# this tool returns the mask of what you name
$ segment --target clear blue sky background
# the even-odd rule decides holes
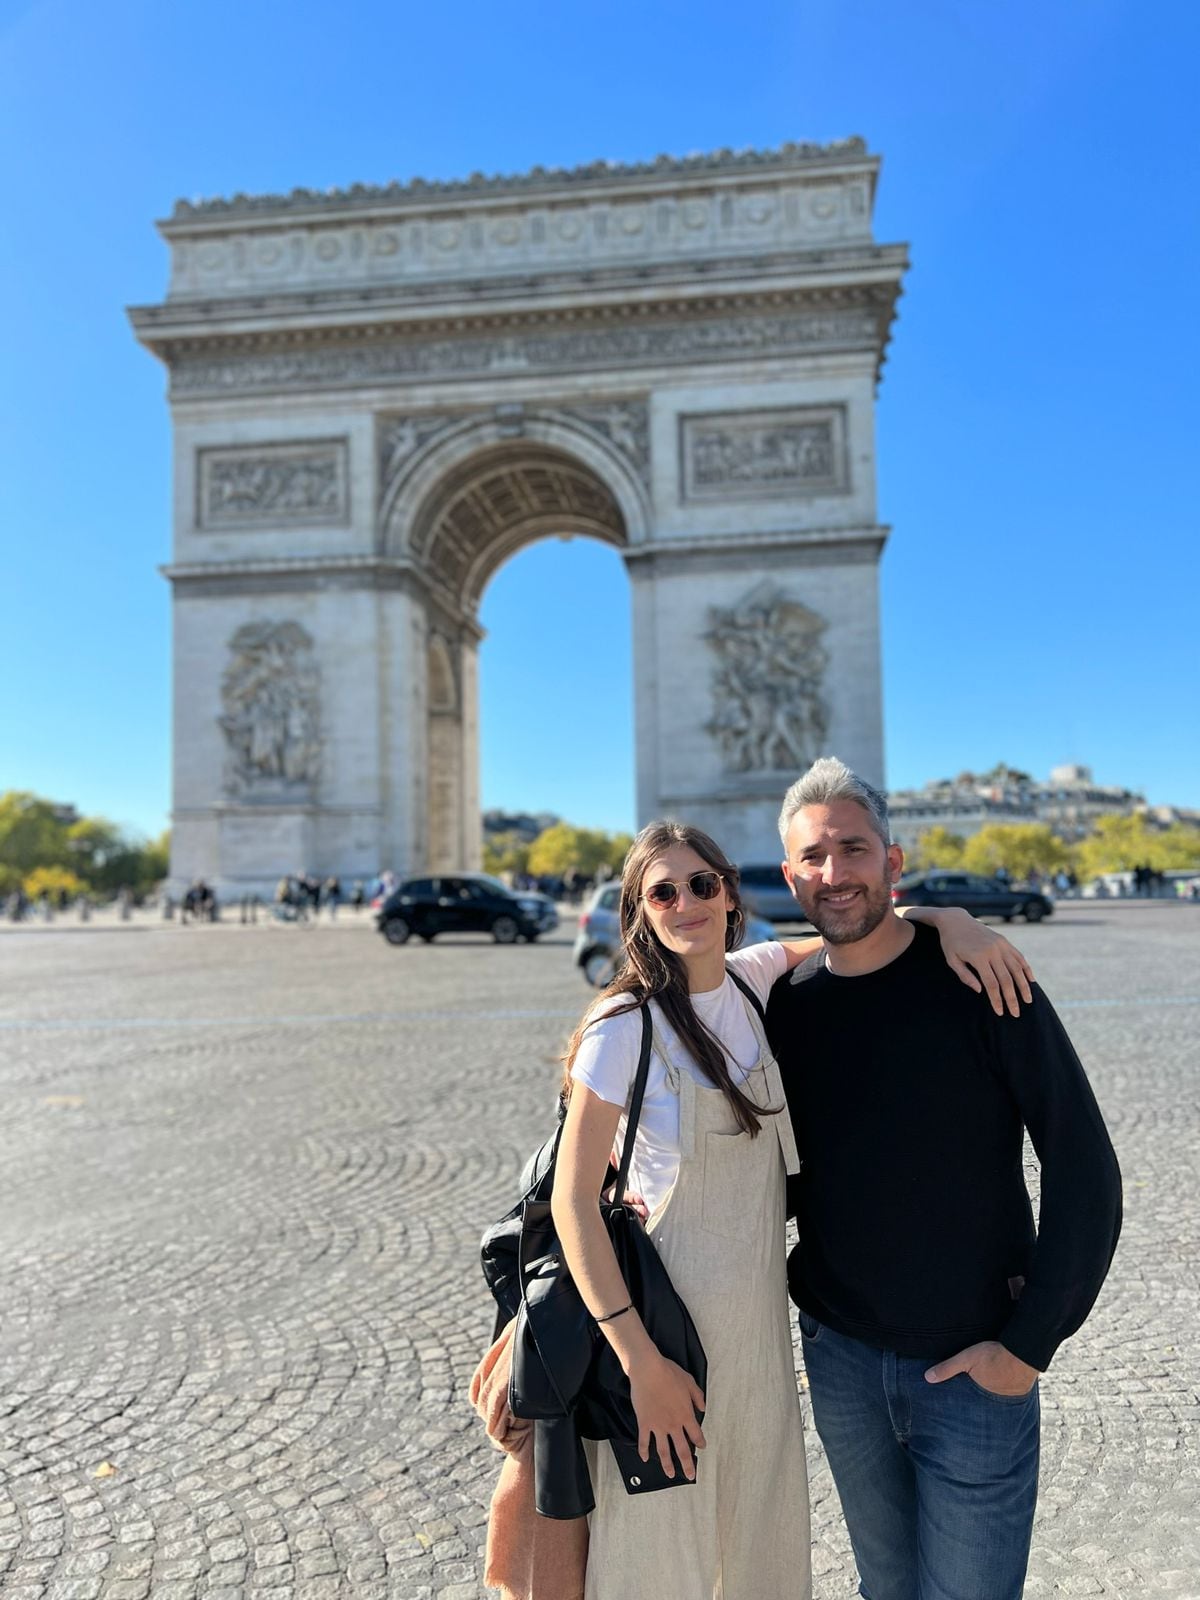
[[[1144,788],[1151,800],[1200,804],[1196,472],[1198,210],[1195,63],[1200,45],[1200,5],[1139,0],[823,0],[735,7],[705,1],[422,5],[45,0],[0,4],[0,526],[5,670],[0,681],[0,787],[30,788],[152,833],[169,814],[169,596],[155,567],[169,558],[169,427],[162,369],[133,340],[122,307],[162,297],[167,255],[152,226],[177,198],[528,168],[861,134],[884,156],[876,237],[911,242],[913,263],[879,398],[880,518],[895,528],[883,565],[888,780],[896,788],[1003,758],[1041,774],[1060,759],[1091,762],[1099,779]],[[583,540],[537,544],[509,562],[484,597],[484,803],[556,811],[584,824],[618,827],[633,821],[627,578],[614,551]]]

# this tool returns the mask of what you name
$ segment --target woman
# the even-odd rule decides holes
[[[756,1010],[726,973],[732,969],[764,1003],[773,981],[820,946],[818,938],[756,946],[730,954],[745,924],[735,869],[707,835],[687,825],[660,821],[641,831],[627,857],[619,902],[625,966],[581,1023],[565,1058],[570,1096],[555,1175],[553,1217],[576,1287],[629,1377],[643,1460],[655,1449],[668,1476],[673,1476],[672,1449],[690,1483],[650,1494],[627,1494],[611,1451],[601,1445],[591,1457],[596,1508],[591,1519],[585,1600],[688,1600],[805,1597],[810,1593],[808,1498],[801,1420],[794,1376],[784,1264],[784,1177],[798,1166],[782,1085]],[[631,1164],[629,1186],[644,1198],[651,1237],[696,1325],[708,1362],[707,1393],[655,1347],[637,1315],[600,1216],[597,1200],[611,1154],[622,1147],[626,1105],[637,1065],[643,1001],[651,1002],[654,1050]],[[1017,952],[962,912],[920,908],[909,914],[936,922],[950,964],[1022,968]]]

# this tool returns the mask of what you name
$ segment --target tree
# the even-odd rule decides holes
[[[143,879],[152,885],[160,883],[169,875],[171,833],[168,827],[156,838],[142,848],[142,863]]]
[[[485,840],[483,848],[483,864],[486,871],[494,875],[504,873],[525,874],[528,870],[530,846],[517,832],[498,833]]]
[[[64,808],[28,792],[9,791],[0,796],[0,865],[14,869],[23,877],[41,866],[65,864],[71,859],[67,844],[68,825]]]
[[[595,853],[592,834],[561,821],[547,829],[534,841],[529,853],[529,871],[536,876],[561,877],[572,869],[585,874],[594,870],[599,861],[586,865],[588,858]]]
[[[919,835],[913,855],[913,866],[919,869],[943,868],[952,869],[961,867],[965,840],[940,824],[925,830]]]
[[[1165,829],[1152,828],[1143,814],[1136,813],[1126,816],[1107,816],[1098,818],[1093,832],[1078,845],[1078,869],[1081,876],[1088,879],[1107,872],[1131,870],[1143,866],[1159,871],[1200,866],[1200,830],[1177,824]]]
[[[105,880],[105,873],[110,864],[128,848],[117,827],[105,819],[84,817],[69,826],[66,832],[68,858],[79,875],[98,888],[108,886]]]
[[[610,836],[608,843],[607,864],[613,872],[618,874],[622,871],[625,859],[633,843],[633,836],[627,832],[619,832]]]
[[[609,835],[603,831],[579,828],[561,821],[540,834],[529,849],[528,871],[538,877],[561,877],[572,868],[586,877],[593,876],[602,864],[618,871],[632,842],[628,834]]]
[[[0,797],[0,892],[10,892],[40,868],[54,868],[67,874],[72,882],[108,895],[126,885],[140,895],[150,890],[168,874],[170,830],[152,842],[124,833],[117,825],[101,817],[77,818],[72,807],[62,806],[26,792],[10,791]]]
[[[24,891],[31,900],[35,900],[44,891],[56,898],[63,890],[73,899],[85,890],[85,886],[78,876],[68,869],[56,866],[42,866],[27,875],[23,884]]]
[[[1016,879],[1026,878],[1035,871],[1045,876],[1066,868],[1071,858],[1069,847],[1044,824],[989,824],[968,840],[964,848],[962,864],[966,870],[991,875],[1003,866]]]

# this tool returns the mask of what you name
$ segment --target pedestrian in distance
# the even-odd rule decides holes
[[[340,880],[336,875],[330,875],[325,881],[322,891],[322,897],[325,904],[328,909],[331,922],[335,921],[342,894]]]
[[[825,946],[773,986],[766,1031],[781,1069],[802,1167],[790,1187],[799,1240],[789,1259],[789,1287],[797,1306],[814,1417],[841,1499],[864,1595],[874,1600],[1017,1600],[1023,1589],[1037,1494],[1040,1374],[1089,1314],[1110,1265],[1121,1222],[1121,1180],[1102,1116],[1071,1042],[1040,987],[1015,1017],[1000,1018],[948,970],[931,929],[895,918],[889,893],[904,864],[901,850],[890,842],[885,798],[838,761],[824,758],[788,790],[780,817],[787,881]],[[1039,1226],[1035,1229],[1021,1163],[1026,1130],[1042,1166]]]
[[[585,1600],[706,1600],[723,1594],[730,1600],[803,1600],[811,1593],[808,1497],[801,1417],[794,1375],[785,1275],[785,1175],[798,1167],[779,1071],[765,1037],[760,1009],[774,981],[820,946],[813,939],[736,948],[745,924],[736,869],[707,834],[679,823],[659,822],[643,830],[627,855],[619,900],[624,968],[584,1017],[566,1053],[568,1101],[555,1175],[551,1210],[564,1256],[582,1300],[628,1376],[644,1462],[654,1451],[668,1480],[678,1460],[686,1482],[655,1493],[629,1493],[612,1451],[600,1444],[591,1456],[593,1498]],[[657,1349],[641,1321],[600,1216],[598,1200],[610,1154],[619,1160],[639,1053],[642,1003],[649,1003],[653,1049],[628,1180],[644,1200],[648,1231],[697,1329],[708,1362],[705,1388]],[[998,1006],[1027,992],[1023,960],[1008,942],[957,910],[916,909],[935,947],[940,933],[948,961],[973,989],[984,979]]]

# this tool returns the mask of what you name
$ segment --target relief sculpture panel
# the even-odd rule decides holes
[[[292,526],[299,524],[345,524],[349,514],[346,441],[332,441],[199,450],[197,465],[198,504],[197,525],[204,530],[263,525]]]
[[[716,658],[712,680],[714,715],[706,727],[720,746],[726,772],[738,774],[801,771],[821,754],[827,734],[829,715],[823,691],[828,656],[821,641],[828,623],[811,609],[764,583],[752,590],[734,607],[710,607],[707,641]]]
[[[311,637],[297,622],[258,621],[240,627],[230,641],[231,660],[222,682],[222,715],[218,719],[226,740],[226,793],[253,799],[306,798],[319,776],[320,752],[318,674]]]
[[[680,418],[681,493],[685,501],[807,496],[846,493],[850,488],[846,454],[846,425],[842,406],[810,407],[736,414],[686,415]]]

